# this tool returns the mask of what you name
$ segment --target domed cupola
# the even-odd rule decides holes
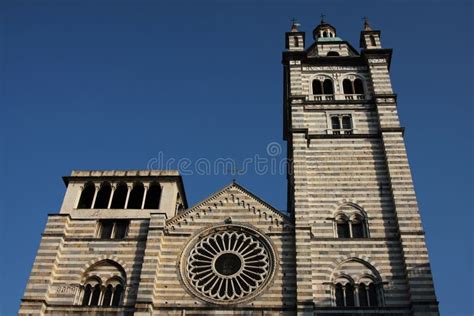
[[[336,38],[336,30],[333,26],[328,23],[327,24],[324,20],[324,15],[322,15],[320,24],[313,30],[313,36],[314,40],[319,41],[329,40],[332,39]]]

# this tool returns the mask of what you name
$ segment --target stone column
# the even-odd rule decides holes
[[[107,208],[110,209],[112,204],[113,199],[116,188],[117,187],[116,184],[112,184],[111,187],[111,192]]]
[[[98,184],[94,184],[95,192],[94,190],[94,195],[91,206],[91,209],[95,208],[95,204],[98,193],[100,189],[100,185]]]
[[[124,209],[127,209],[128,205],[128,203],[131,191],[133,188],[133,186],[127,184],[127,193],[125,202]]]
[[[144,209],[146,198],[149,186],[149,184],[144,184],[144,191],[143,198],[141,206],[141,209]]]

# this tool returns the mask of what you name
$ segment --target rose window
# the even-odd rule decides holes
[[[225,304],[238,302],[254,296],[266,285],[273,274],[274,254],[266,238],[252,230],[237,226],[227,226],[213,230],[203,238],[192,242],[187,252],[187,256],[183,257],[181,271],[191,291],[207,301]]]

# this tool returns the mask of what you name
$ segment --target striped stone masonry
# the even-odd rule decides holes
[[[289,155],[293,163],[293,173],[289,175],[290,191],[294,192],[294,209],[289,210],[295,221],[297,287],[297,313],[301,315],[319,315],[344,313],[406,315],[438,315],[438,310],[424,237],[403,139],[404,130],[400,125],[397,111],[396,96],[393,92],[389,73],[391,50],[382,49],[378,31],[362,33],[361,43],[365,48],[360,56],[332,58],[333,66],[326,56],[330,45],[316,41],[304,54],[283,53],[283,62],[288,90],[285,101],[285,138],[289,143]],[[356,286],[369,274],[378,287],[377,309],[362,306],[364,297],[359,296],[360,288],[356,288],[354,302],[348,304],[346,292],[342,304],[337,301],[337,283]],[[363,238],[341,238],[338,230],[344,218],[361,218],[364,222],[365,230]],[[364,94],[354,97],[343,81],[362,79]],[[314,90],[314,80],[321,82],[328,80],[333,86],[329,93]],[[353,52],[351,48],[341,49],[346,43],[340,40],[338,52]],[[340,120],[332,117],[346,118],[346,124]],[[297,99],[290,97],[297,94]]]
[[[305,33],[299,31],[297,22],[286,35],[283,57],[284,87],[284,132],[290,164],[288,171],[288,207],[285,212],[276,209],[234,181],[194,206],[188,207],[182,178],[177,171],[147,170],[73,171],[71,175],[63,178],[67,188],[59,213],[49,216],[20,306],[19,315],[257,315],[261,316],[280,315],[439,315],[425,239],[404,142],[404,128],[400,126],[397,108],[397,97],[393,91],[389,73],[392,50],[382,48],[379,31],[372,30],[366,21],[360,40],[361,53],[336,35],[336,29],[324,21],[313,30],[314,42],[305,48]]]

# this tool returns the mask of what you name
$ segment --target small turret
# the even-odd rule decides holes
[[[381,31],[379,30],[373,30],[369,24],[368,19],[367,17],[364,17],[364,28],[360,36],[360,47],[364,49],[378,49],[382,48],[380,38]]]
[[[292,22],[291,30],[285,34],[285,46],[287,50],[294,51],[300,51],[304,50],[305,46],[305,33],[298,30],[298,27],[301,25],[298,23],[296,23],[296,19],[293,19]]]

